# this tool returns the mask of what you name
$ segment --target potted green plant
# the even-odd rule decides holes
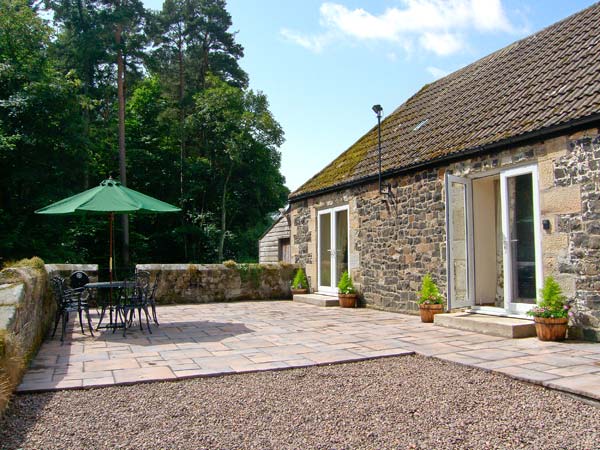
[[[357,296],[356,291],[353,285],[352,279],[347,270],[342,275],[342,276],[338,284],[338,295],[339,303],[341,307],[352,308],[356,307],[357,300]]]
[[[539,340],[546,341],[560,341],[565,339],[567,330],[570,306],[565,297],[559,284],[550,276],[545,279],[543,288],[540,291],[540,300],[536,306],[526,313],[533,317],[535,322],[536,333]]]
[[[293,295],[306,294],[308,291],[308,284],[306,276],[304,270],[300,267],[296,272],[295,276],[292,282],[291,290]]]
[[[434,320],[434,315],[443,312],[444,297],[440,294],[439,289],[433,280],[430,274],[426,274],[422,281],[422,285],[418,300],[420,315],[422,322],[427,323],[432,323]]]

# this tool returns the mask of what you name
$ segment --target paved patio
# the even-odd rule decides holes
[[[133,328],[124,339],[121,333],[99,332],[93,337],[72,330],[62,346],[58,339],[45,341],[17,391],[22,392],[127,384],[143,381],[166,380],[354,361],[369,358],[417,353],[505,374],[512,377],[600,400],[600,344],[571,342],[561,343],[541,342],[535,338],[508,339],[449,329],[421,323],[418,317],[369,309],[322,308],[288,301],[220,303],[197,305],[165,306],[159,308],[160,327],[153,327],[153,334]]]

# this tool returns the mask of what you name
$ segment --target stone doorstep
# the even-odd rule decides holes
[[[339,306],[339,301],[337,296],[320,294],[302,294],[293,296],[293,301],[296,302],[308,304],[325,307]]]
[[[535,326],[533,321],[522,319],[513,318],[463,312],[451,313],[436,314],[434,317],[434,324],[439,326],[466,331],[507,338],[523,338],[536,336]]]

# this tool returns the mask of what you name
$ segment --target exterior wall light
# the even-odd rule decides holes
[[[391,187],[389,184],[385,186],[385,191],[382,187],[382,183],[381,148],[381,121],[383,109],[380,104],[376,104],[371,108],[375,113],[377,117],[378,123],[378,170],[379,192],[380,194],[384,194],[391,195]]]

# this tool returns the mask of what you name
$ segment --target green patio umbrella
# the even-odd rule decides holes
[[[103,181],[96,187],[67,198],[35,211],[36,214],[50,214],[54,215],[71,214],[79,215],[92,214],[109,214],[110,233],[109,244],[109,271],[110,281],[112,281],[113,265],[113,230],[114,214],[143,213],[159,213],[178,212],[182,209],[172,205],[123,186],[119,181],[110,178]]]

